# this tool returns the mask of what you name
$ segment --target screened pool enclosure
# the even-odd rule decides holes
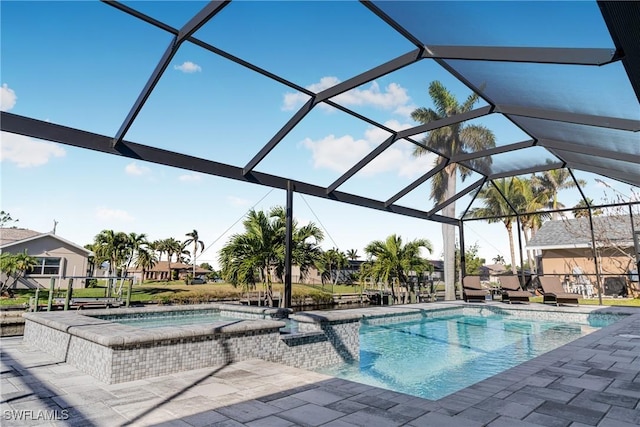
[[[4,25],[10,21],[29,32],[31,19],[48,7],[58,7],[74,19],[48,27],[32,42],[33,50],[19,52],[33,64],[43,48],[63,64],[67,55],[79,49],[78,38],[96,46],[85,54],[84,73],[96,74],[79,101],[71,98],[57,101],[77,109],[76,118],[65,123],[51,122],[36,114],[2,111],[0,128],[5,132],[250,183],[286,190],[288,221],[291,225],[293,192],[455,226],[464,254],[464,223],[496,218],[477,214],[483,190],[495,188],[505,200],[518,231],[532,211],[510,199],[496,183],[503,179],[564,170],[584,201],[585,222],[577,245],[591,252],[595,282],[601,290],[606,274],[599,265],[601,241],[593,213],[598,209],[626,218],[619,241],[631,242],[636,235],[635,258],[638,263],[638,215],[640,171],[640,3],[627,1],[531,2],[392,1],[335,2],[126,2],[106,1],[45,4],[38,2],[3,2],[3,52],[14,52],[22,35]],[[423,160],[416,175],[405,174],[397,188],[373,178],[363,191],[353,182],[368,179],[370,168],[400,150],[421,152]],[[326,135],[341,135],[346,122],[364,126],[378,137],[363,148],[339,137],[332,140],[335,151],[324,171],[317,160],[311,168],[308,157],[322,148],[306,136],[308,129],[321,125]],[[429,115],[428,98],[408,102],[402,89],[418,82],[423,93],[435,79],[454,91],[461,103],[477,94],[475,102]],[[199,77],[221,85],[186,104],[170,101],[170,88],[185,84],[172,79],[170,71],[197,72],[199,67],[191,58],[214,73]],[[597,204],[584,193],[585,178],[621,183],[631,189],[627,196]],[[437,144],[462,127],[494,129],[495,138],[477,146]],[[106,112],[91,95],[92,87],[125,92],[126,108]],[[63,66],[51,62],[39,64],[33,85],[57,82]],[[429,198],[433,183],[447,182],[448,172],[455,184],[439,198]],[[198,141],[183,142],[172,129],[200,130]],[[3,75],[21,72],[20,64],[4,54]],[[291,306],[291,257],[285,277],[285,305]],[[121,63],[106,63],[100,58],[103,50],[121,54]],[[46,31],[67,42],[48,46]],[[526,242],[518,241],[521,266],[527,256]],[[260,114],[277,110],[279,119],[265,122]],[[410,125],[399,124],[400,109],[413,118]],[[215,134],[222,128],[236,137],[220,139]],[[530,250],[540,250],[546,242],[533,242]],[[237,91],[237,98],[224,98],[227,90]],[[154,63],[142,62],[150,53],[156,57]],[[140,131],[152,123],[156,132]],[[109,124],[95,125],[101,115]],[[176,120],[178,108],[187,112]],[[91,115],[91,126],[81,123]],[[415,113],[424,104],[422,116]]]

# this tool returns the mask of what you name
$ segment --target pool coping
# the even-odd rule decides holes
[[[161,313],[180,311],[207,310],[223,310],[232,308],[236,311],[249,314],[269,316],[281,314],[282,309],[239,306],[227,304],[200,304],[185,306],[168,306],[149,308],[133,308],[126,311],[117,311],[110,309],[97,309],[77,311],[24,313],[23,316],[27,321],[31,321],[107,347],[123,347],[155,343],[183,338],[208,337],[262,331],[266,333],[276,331],[285,326],[284,321],[264,319],[223,320],[215,321],[209,324],[169,326],[145,329],[119,323],[99,318],[94,316],[123,314],[127,315]]]

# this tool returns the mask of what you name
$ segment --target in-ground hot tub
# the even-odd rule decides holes
[[[286,329],[289,309],[254,307],[226,304],[204,304],[197,305],[118,310],[88,310],[78,311],[25,313],[24,342],[55,356],[58,360],[66,362],[106,383],[117,383],[206,367],[220,366],[231,362],[257,358],[305,368],[328,365],[358,357],[358,334],[359,324],[357,318],[346,321],[347,327],[336,327],[339,332],[335,333],[333,324],[306,319],[307,325],[301,331]],[[338,319],[337,323],[343,325],[345,321]]]

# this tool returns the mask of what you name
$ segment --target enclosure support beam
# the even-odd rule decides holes
[[[293,208],[293,198],[294,186],[290,179],[287,183],[286,204],[286,224],[285,247],[285,261],[284,284],[284,308],[291,308],[292,304],[292,237],[293,216],[292,212]]]
[[[463,279],[466,275],[466,264],[464,232],[464,222],[460,219],[458,227],[459,231],[460,249],[460,270],[459,287],[461,300],[463,297],[462,293],[463,285]]]
[[[596,273],[596,279],[598,291],[598,295],[599,305],[602,305],[602,285],[599,266],[597,249],[596,248],[596,244],[593,223],[591,208],[588,209],[589,217],[589,222],[591,234],[592,246],[593,254],[594,258],[594,262]]]
[[[587,208],[589,215],[589,222],[591,233],[592,247],[594,259],[594,266],[595,268],[598,291],[599,304],[602,305],[602,295],[601,280],[599,270],[599,265],[597,259],[597,252],[595,242],[595,238],[593,226],[592,215],[591,211],[592,207],[588,199],[585,195],[582,189],[571,168],[567,167],[567,168],[572,178],[574,183],[579,191],[584,202]]]

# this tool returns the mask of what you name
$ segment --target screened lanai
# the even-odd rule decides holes
[[[606,204],[608,209],[627,208],[633,237],[640,171],[640,3],[625,1],[536,2],[382,1],[344,2],[69,2],[46,6],[37,2],[3,3],[3,79],[25,72],[33,82],[28,96],[36,106],[52,102],[48,87],[79,84],[55,102],[68,112],[66,120],[49,120],[42,109],[2,111],[1,131],[287,191],[288,219],[292,216],[292,195],[296,193],[456,226],[464,254],[464,224],[478,205],[477,195],[500,179],[558,170],[567,170],[587,208],[591,232],[594,203],[582,190],[586,178],[611,180],[633,189],[630,196]],[[428,85],[436,79],[457,93],[459,102],[474,98],[467,108],[442,109],[441,113],[417,120],[417,108],[439,110],[426,96]],[[485,127],[495,132],[495,139],[475,147],[434,144],[456,126]],[[410,173],[399,173],[400,179],[392,182],[370,170],[404,162],[399,153],[422,153]],[[30,28],[48,6],[69,15],[68,23],[48,23],[39,34]],[[455,193],[441,199],[429,197],[432,185],[443,181],[455,165]],[[199,77],[188,102],[173,93],[189,84],[173,76],[176,70]],[[365,127],[370,140],[339,138],[350,125]],[[505,197],[519,228],[522,216],[530,213]],[[406,88],[420,85],[424,98],[407,100]],[[120,96],[118,102],[104,106],[99,97],[109,93]],[[197,132],[188,142],[180,137],[185,128]],[[69,69],[79,69],[84,80],[74,82]],[[21,39],[31,39],[32,50],[22,48]],[[526,256],[523,242],[519,242],[520,264]],[[79,54],[85,59],[80,63],[69,62]],[[277,110],[277,119],[262,119]],[[290,290],[291,273],[284,277]],[[319,157],[328,146],[334,150]],[[319,127],[324,134],[312,134]]]

